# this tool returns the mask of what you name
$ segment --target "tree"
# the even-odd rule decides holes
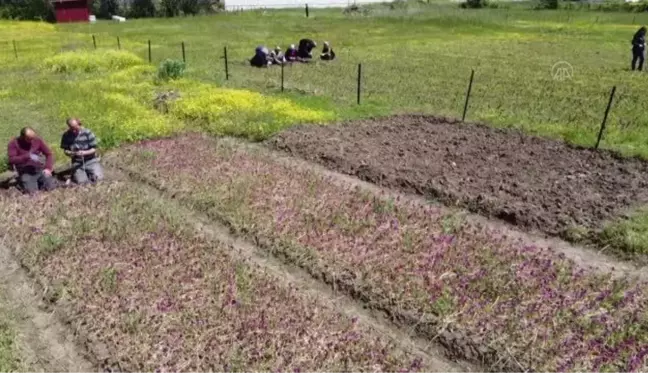
[[[0,0],[0,17],[5,18],[28,20],[33,20],[38,19],[53,22],[55,19],[53,7],[48,0]]]
[[[155,6],[152,0],[133,0],[129,12],[129,17],[136,18],[154,17],[156,12]]]
[[[199,13],[199,1],[197,0],[181,0],[180,8],[185,15],[194,15]]]
[[[167,17],[174,17],[179,15],[180,9],[180,0],[161,0],[160,4],[162,13]]]
[[[119,4],[117,0],[101,0],[99,8],[98,17],[102,18],[109,19],[114,15],[119,15]]]
[[[224,8],[223,3],[222,1],[218,0],[198,0],[198,6],[199,10],[205,13],[213,13],[223,9]]]

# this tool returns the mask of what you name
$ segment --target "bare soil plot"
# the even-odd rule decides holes
[[[437,206],[425,206],[354,187],[340,185],[316,172],[277,161],[268,150],[257,150],[199,136],[184,137],[146,142],[121,149],[108,160],[184,203],[228,224],[236,232],[254,239],[269,252],[305,269],[314,276],[366,303],[368,307],[384,310],[396,321],[412,328],[420,335],[445,346],[448,353],[460,358],[478,361],[495,370],[641,370],[648,366],[648,330],[636,325],[648,325],[645,310],[648,300],[645,283],[629,278],[617,278],[578,266],[560,254],[546,248],[528,245],[499,231],[469,223],[454,213]]]
[[[15,247],[21,261],[46,290],[46,297],[57,309],[64,310],[67,320],[102,368],[123,371],[248,371],[253,370],[306,371],[364,371],[431,370],[426,361],[403,351],[358,322],[323,304],[314,296],[306,295],[294,286],[279,281],[253,264],[238,258],[232,248],[207,240],[162,201],[151,200],[147,191],[131,183],[111,182],[94,187],[60,190],[30,198],[12,193],[0,193],[2,235],[8,245]]]
[[[442,118],[407,115],[359,121],[330,126],[301,126],[292,128],[277,135],[267,142],[273,147],[321,164],[329,168],[381,185],[440,199],[445,203],[462,205],[472,211],[526,228],[564,237],[570,236],[570,231],[581,229],[594,230],[600,228],[603,222],[620,214],[626,209],[647,200],[648,164],[636,159],[622,159],[609,152],[575,148],[556,141],[529,136],[517,131],[496,129],[482,125],[464,124]]]

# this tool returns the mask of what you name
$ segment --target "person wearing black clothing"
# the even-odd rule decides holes
[[[324,42],[322,52],[320,56],[321,60],[329,61],[335,59],[335,53],[331,47],[330,46],[328,42]]]
[[[315,42],[313,40],[309,39],[303,39],[299,41],[298,53],[298,57],[303,60],[310,60],[312,57],[311,50],[317,46]]]
[[[631,67],[634,72],[636,66],[639,71],[642,71],[644,61],[645,41],[646,32],[647,30],[645,26],[642,26],[634,35],[632,41],[632,51],[633,55]],[[636,65],[638,61],[638,67]]]
[[[260,46],[256,48],[254,57],[250,60],[251,65],[257,67],[267,67],[269,64],[269,49],[264,46]]]

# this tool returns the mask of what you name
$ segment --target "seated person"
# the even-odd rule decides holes
[[[322,52],[320,56],[321,60],[325,60],[327,61],[334,60],[335,58],[335,53],[328,42],[324,42]]]
[[[255,55],[254,56],[250,61],[251,65],[257,67],[267,67],[270,63],[269,59],[270,55],[268,49],[264,46],[258,46],[255,51]]]
[[[298,58],[302,60],[303,61],[307,61],[311,59],[312,59],[312,52],[311,54],[312,49],[316,47],[316,43],[313,40],[309,39],[303,39],[299,41],[298,54]]]
[[[276,58],[280,65],[286,62],[286,58],[281,49],[279,46],[276,46],[275,51],[274,49]]]
[[[289,48],[287,50],[285,54],[285,57],[286,61],[290,62],[294,62],[298,60],[298,54],[297,49],[296,49],[294,44],[291,44]]]
[[[274,50],[270,52],[270,60],[271,64],[280,65],[282,65],[285,61],[285,59],[280,47],[278,45]]]
[[[10,141],[8,148],[8,161],[10,166],[14,168],[18,175],[18,181],[20,189],[27,194],[31,194],[36,192],[40,189],[47,191],[53,190],[57,185],[52,175],[54,160],[54,156],[50,149],[46,144],[36,133],[32,128],[27,127],[22,129],[19,136]],[[41,161],[41,156],[45,157],[45,162]]]

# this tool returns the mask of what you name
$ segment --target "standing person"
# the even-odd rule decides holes
[[[312,59],[312,52],[311,54],[312,49],[316,47],[318,45],[313,40],[305,38],[300,40],[298,48],[298,56],[301,60],[306,61]]]
[[[330,61],[335,59],[335,53],[331,47],[328,41],[326,41],[323,46],[321,55],[320,56],[321,60]]]
[[[20,189],[25,193],[30,194],[34,193],[41,189],[48,191],[53,190],[56,186],[55,182],[52,176],[54,157],[50,149],[43,140],[38,137],[35,131],[32,128],[26,127],[20,131],[20,136],[12,140],[8,145],[8,158],[10,166],[12,166],[18,174],[18,181]],[[42,162],[41,156],[45,156],[45,163]]]
[[[103,179],[103,171],[96,153],[98,142],[92,131],[84,127],[78,119],[74,118],[67,119],[68,130],[63,135],[61,141],[61,148],[71,159],[73,170],[72,178],[75,183],[82,184],[99,181]]]
[[[634,35],[632,41],[632,51],[633,55],[631,67],[634,72],[636,65],[637,61],[639,62],[637,68],[640,71],[642,71],[644,61],[645,41],[646,32],[647,30],[645,26],[642,26]]]

